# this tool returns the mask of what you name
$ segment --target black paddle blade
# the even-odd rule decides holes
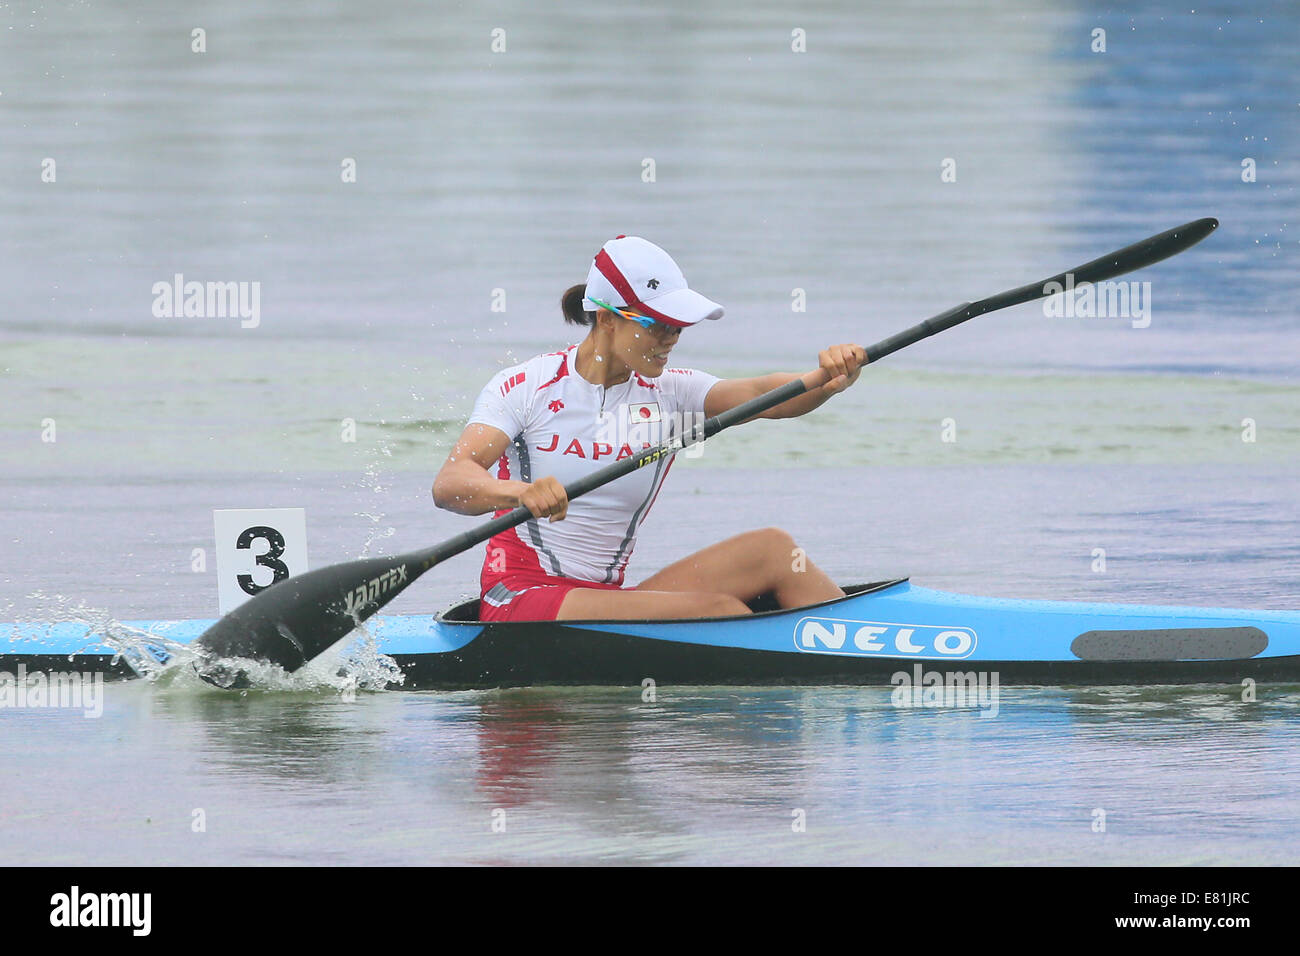
[[[981,315],[1047,297],[1052,294],[1053,284],[1059,292],[1070,276],[1075,285],[1100,282],[1152,265],[1184,251],[1200,242],[1219,226],[1218,219],[1208,217],[1195,220],[1140,241],[1039,282],[1029,284],[974,302],[964,303],[866,348],[870,363],[874,363],[894,352]]]
[[[1140,241],[1043,280],[973,303],[966,314],[951,324],[958,324],[968,318],[1053,295],[1053,286],[1058,291],[1071,277],[1075,286],[1087,283],[1099,283],[1150,266],[1185,251],[1210,235],[1219,226],[1218,219],[1206,217],[1186,223]]]
[[[219,661],[224,658],[244,658],[277,665],[291,672],[331,647],[400,593],[426,568],[411,555],[365,559],[322,568],[282,581],[260,592],[212,625],[194,644],[203,659],[195,668],[205,680],[223,687],[241,686],[245,676]]]
[[[1182,252],[1203,240],[1219,226],[1218,220],[1214,218],[1202,218],[1174,228],[1077,267],[1072,273],[1075,284],[1104,281],[1154,264]],[[1055,281],[1063,282],[1067,273],[1063,273],[1048,282]]]

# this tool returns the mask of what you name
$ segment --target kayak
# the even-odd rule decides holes
[[[376,616],[365,624],[377,650],[391,657],[404,674],[403,689],[460,689],[541,685],[744,684],[898,684],[901,676],[989,674],[1002,683],[1061,685],[1300,681],[1300,612],[1001,599],[941,592],[900,579],[846,587],[846,597],[790,610],[754,603],[754,614],[720,619],[481,623],[477,618],[478,600],[466,601],[436,615]],[[112,643],[83,624],[0,624],[0,671],[77,671],[117,678],[134,677],[143,653],[163,664],[210,627],[212,620],[122,622],[118,630],[133,638]],[[361,645],[355,634],[342,654]]]
[[[949,632],[941,622],[919,623],[929,614],[952,613],[942,596],[930,597],[900,581],[856,588],[854,597],[822,611],[855,616],[831,620],[792,611],[731,621],[568,622],[563,625],[486,627],[463,607],[443,616],[415,640],[422,672],[416,681],[468,686],[544,682],[622,682],[651,664],[665,668],[679,680],[871,680],[894,661],[919,661],[913,637],[933,637],[936,666],[952,666],[955,659],[998,663],[997,651],[1026,652],[1014,639],[990,642],[966,623]],[[274,666],[291,674],[345,639],[424,574],[446,561],[537,517],[521,504],[441,543],[402,554],[358,559],[307,571],[258,592],[218,620],[194,642],[200,677],[217,686],[231,689],[250,686],[257,667]],[[956,306],[861,350],[860,362],[876,363],[895,352],[982,315],[1044,298],[1066,287],[1106,281],[1175,256],[1202,241],[1218,227],[1218,220],[1207,216],[1144,239],[1050,278]],[[1111,635],[1074,632],[1068,658],[1062,630],[1081,623],[1087,612],[1018,606],[980,607],[980,599],[957,599],[953,608],[995,622],[996,634],[1035,634],[1039,617],[1060,618],[1048,644],[1009,659],[1024,675],[1051,673],[1053,665],[1083,663],[1104,675],[1111,660],[1096,654],[1128,653]],[[563,487],[571,502],[643,467],[661,468],[679,452],[807,393],[814,386],[799,376],[660,441],[573,479]],[[1172,620],[1161,640],[1148,634],[1137,640],[1163,671],[1186,672],[1181,663],[1253,658],[1264,651],[1252,648],[1264,632],[1233,611],[1218,619],[1192,611],[1182,616],[1213,623],[1180,627],[1179,612],[1136,615],[1137,623]],[[1126,613],[1097,610],[1102,620],[1123,621]],[[877,624],[885,614],[897,616],[894,623]],[[1249,622],[1241,626],[1217,625],[1224,620]]]

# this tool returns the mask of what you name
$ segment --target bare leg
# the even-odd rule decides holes
[[[578,588],[568,593],[558,613],[557,619],[662,619],[727,616],[750,613],[745,602],[771,591],[781,607],[796,607],[842,597],[844,592],[817,567],[807,560],[789,535],[774,527],[741,534],[704,549],[661,570],[629,592]]]
[[[713,545],[670,565],[640,584],[637,588],[670,591],[694,590],[724,593],[744,602],[771,591],[781,607],[797,607],[845,596],[844,592],[823,572],[808,560],[788,533],[776,528],[767,528],[741,534]]]
[[[703,618],[722,617],[748,614],[751,610],[741,601],[728,595],[695,591],[686,592],[648,591],[640,589],[622,591],[584,588],[576,588],[566,595],[557,614],[557,620],[629,620]]]

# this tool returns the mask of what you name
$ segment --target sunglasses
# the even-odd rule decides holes
[[[588,297],[588,301],[592,302],[602,308],[638,323],[645,329],[656,331],[664,336],[680,330],[678,327],[669,325],[648,317],[639,315],[621,308],[613,306],[599,299]]]

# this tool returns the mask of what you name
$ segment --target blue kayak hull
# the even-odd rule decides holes
[[[379,651],[392,657],[405,674],[404,688],[472,688],[539,685],[638,685],[648,678],[660,684],[869,684],[893,682],[897,673],[995,673],[1001,683],[1069,685],[1265,681],[1300,681],[1300,612],[1012,600],[949,594],[898,581],[851,587],[846,597],[812,607],[762,610],[744,617],[706,620],[479,623],[476,602],[467,602],[438,615],[382,616],[367,623]],[[132,676],[133,669],[84,625],[0,624],[0,669],[101,671],[111,676]],[[163,658],[201,635],[213,621],[125,622],[135,652]]]

